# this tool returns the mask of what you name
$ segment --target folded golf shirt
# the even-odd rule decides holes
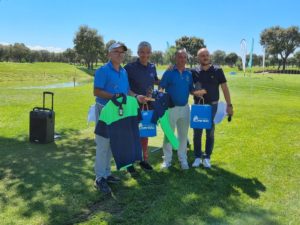
[[[165,135],[172,146],[173,149],[177,150],[179,146],[179,142],[172,129],[170,125],[169,117],[169,113],[168,109],[172,107],[174,107],[174,105],[169,95],[170,94],[158,92],[154,92],[153,97],[154,99],[155,97],[155,101],[151,103],[151,105],[153,109],[153,115],[151,121],[153,123],[157,124],[158,121]]]
[[[113,156],[115,160],[117,168],[118,169],[132,165],[136,161],[142,160],[142,151],[139,134],[138,124],[141,119],[141,115],[139,107],[137,101],[134,97],[128,96],[121,94],[119,98],[114,97],[105,105],[100,114],[99,120],[96,126],[95,133],[96,134],[106,138],[110,138],[110,144]]]

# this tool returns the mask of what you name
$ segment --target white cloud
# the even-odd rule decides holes
[[[29,49],[34,50],[46,50],[50,52],[55,52],[57,53],[65,51],[65,49],[57,47],[52,46],[48,46],[32,45],[27,45],[25,44]],[[1,45],[9,45],[14,43],[3,42],[0,42]]]

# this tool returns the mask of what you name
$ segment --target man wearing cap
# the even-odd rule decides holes
[[[185,49],[181,49],[176,52],[175,57],[176,64],[173,69],[168,70],[164,73],[162,78],[160,82],[160,88],[165,90],[170,96],[175,106],[175,107],[169,109],[169,116],[170,124],[173,130],[177,128],[178,139],[180,143],[178,150],[178,158],[180,162],[182,170],[190,169],[187,160],[187,149],[186,149],[189,124],[190,109],[188,103],[189,93],[199,97],[203,95],[206,91],[202,90],[195,91],[193,85],[192,75],[190,71],[185,68],[187,60],[187,53]],[[161,166],[163,168],[167,168],[171,166],[172,156],[172,147],[165,136],[163,146],[164,160]]]
[[[157,74],[155,64],[148,62],[151,55],[152,49],[151,44],[143,40],[138,46],[138,54],[139,58],[135,62],[129,63],[124,67],[128,73],[128,77],[131,93],[133,95],[138,95],[151,97],[154,88],[154,84],[158,84],[159,80]],[[152,170],[152,166],[148,162],[148,138],[142,138],[140,139],[143,151],[143,158],[144,160],[139,163],[141,167],[146,170]],[[150,104],[147,104],[147,102],[142,102],[145,104],[141,104],[141,108],[150,109]],[[133,172],[136,171],[132,165],[132,168],[128,168]]]
[[[219,94],[219,85],[223,92],[227,105],[226,113],[231,116],[233,115],[233,107],[231,101],[230,94],[226,79],[223,70],[219,66],[211,65],[209,51],[205,48],[201,48],[197,54],[200,66],[195,68],[191,70],[193,77],[193,81],[195,85],[196,89],[201,89],[206,91],[207,93],[203,95],[204,103],[211,105],[212,109],[212,119],[214,118],[217,111],[218,106]],[[206,139],[205,154],[202,153],[202,145],[201,141],[203,130],[201,129],[194,129],[194,135],[193,139],[194,143],[194,148],[195,160],[192,166],[195,167],[199,167],[202,163],[205,168],[211,168],[210,157],[213,151],[214,143],[214,134],[215,126],[213,122],[211,129],[206,129]],[[201,100],[197,97],[194,97],[195,105]]]
[[[116,94],[122,93],[127,95],[129,92],[129,85],[128,80],[127,73],[125,69],[121,67],[121,63],[123,62],[125,53],[127,51],[127,47],[123,44],[119,42],[115,42],[109,47],[108,52],[109,62],[104,65],[96,70],[94,80],[94,95],[96,98],[96,105],[95,109],[96,117],[97,122],[102,109],[109,100]],[[112,154],[110,146],[109,139],[96,135],[95,139],[96,145],[95,172],[96,176],[95,185],[96,188],[105,193],[109,193],[112,191],[107,183],[116,183],[120,181],[120,179],[111,175],[111,162]]]

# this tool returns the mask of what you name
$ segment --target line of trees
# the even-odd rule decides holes
[[[12,45],[0,45],[0,61],[31,62],[66,62],[74,64],[81,64],[86,65],[88,69],[93,69],[93,65],[99,62],[107,62],[108,47],[116,40],[110,40],[105,44],[103,38],[96,29],[89,28],[87,25],[80,26],[73,39],[74,47],[66,49],[64,52],[58,53],[50,52],[46,50],[31,50],[22,43],[16,43]],[[300,47],[300,36],[299,27],[293,26],[285,29],[278,26],[262,30],[260,42],[266,49],[266,55],[265,66],[273,66],[277,65],[279,70],[281,66],[284,71],[287,65],[296,66],[300,67],[300,51],[294,53],[297,48]],[[164,51],[153,51],[150,60],[156,64],[167,64],[174,63],[174,54],[178,48],[185,48],[188,53],[190,67],[197,64],[197,50],[206,46],[202,38],[183,36],[175,41],[175,46],[170,46]],[[227,54],[223,50],[218,50],[212,53],[212,59],[213,63],[221,65],[237,66],[241,68],[241,58],[234,52]],[[261,66],[263,57],[260,55],[253,54],[253,66]],[[136,57],[132,56],[132,52],[129,48],[125,56],[124,64],[136,59]],[[246,57],[248,62],[249,56]]]

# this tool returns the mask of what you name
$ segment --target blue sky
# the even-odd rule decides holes
[[[165,50],[168,42],[173,45],[176,39],[184,35],[204,38],[206,46],[212,51],[219,49],[229,52],[240,53],[240,40],[244,37],[247,41],[249,50],[252,36],[255,41],[254,52],[260,54],[263,48],[259,45],[259,35],[264,28],[276,25],[287,27],[293,25],[300,26],[300,0],[264,0],[245,0],[241,1],[235,0],[143,0],[80,0],[0,0],[0,43],[7,43],[22,42],[34,49],[45,48],[57,51],[72,47],[74,35],[80,25],[87,25],[98,30],[106,42],[112,39],[123,41],[136,53],[136,49],[139,42],[145,40],[150,42],[155,50]]]

